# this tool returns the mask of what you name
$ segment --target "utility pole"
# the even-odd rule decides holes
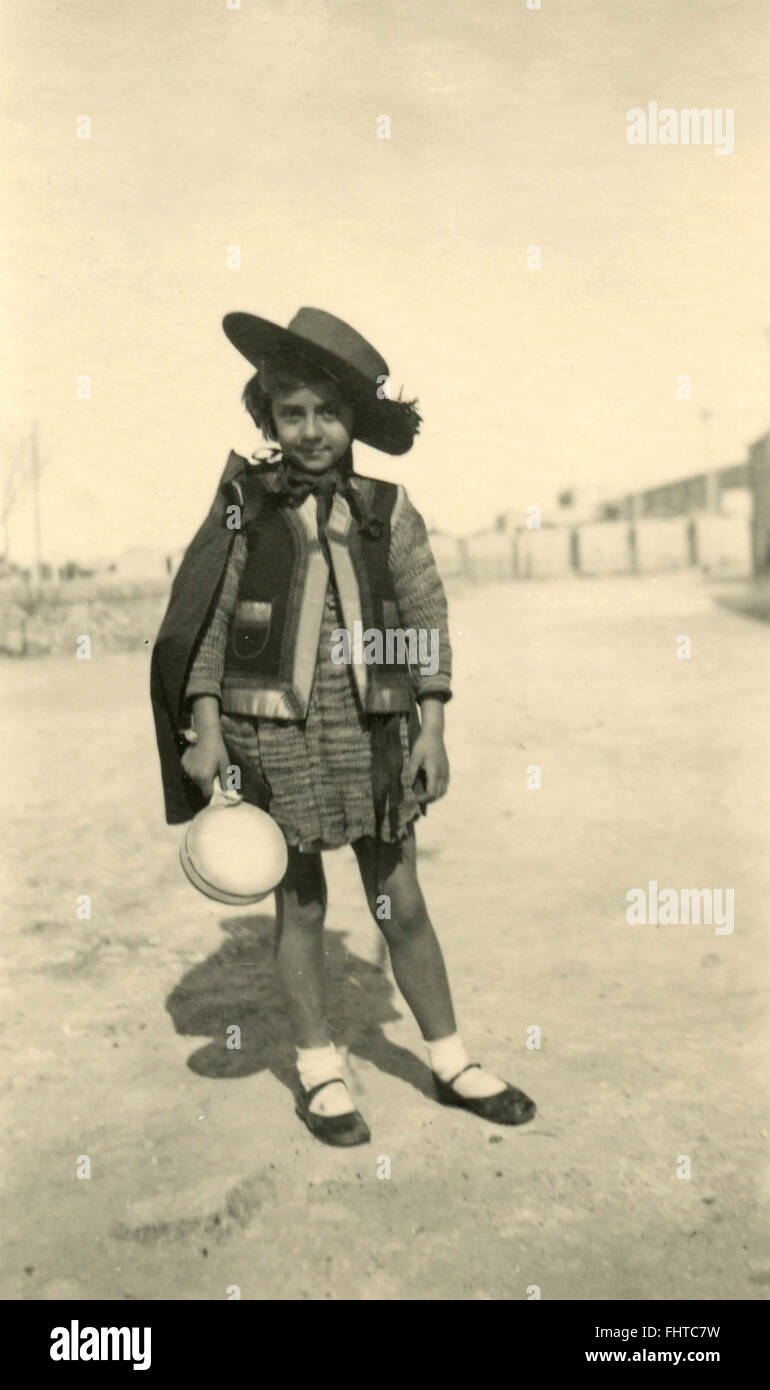
[[[33,501],[35,570],[38,589],[42,586],[42,550],[40,504],[40,463],[38,441],[37,423],[35,420],[30,433],[30,471],[32,486]]]
[[[701,408],[700,415],[704,430],[705,478],[705,509],[709,512],[719,512],[720,493],[717,474],[714,464],[713,443],[711,429],[711,423],[714,411]]]

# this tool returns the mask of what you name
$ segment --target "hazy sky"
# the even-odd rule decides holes
[[[763,0],[544,0],[538,12],[521,0],[242,0],[238,11],[222,0],[5,0],[4,50],[8,200],[16,218],[5,237],[8,397],[3,467],[37,419],[43,458],[43,545],[48,559],[109,555],[136,544],[173,550],[186,542],[204,513],[230,447],[246,451],[261,443],[238,401],[250,369],[220,332],[223,313],[240,308],[286,323],[300,305],[318,305],[350,321],[388,358],[395,388],[420,399],[425,425],[412,453],[396,460],[357,446],[357,468],[402,481],[429,521],[461,534],[484,525],[503,509],[549,502],[563,485],[604,484],[619,491],[700,470],[705,454],[700,410],[711,409],[715,462],[736,461],[766,425],[770,363],[767,253],[769,8]],[[706,146],[631,146],[626,141],[626,111],[652,102],[673,107],[735,109],[735,152],[725,157]],[[13,520],[12,554],[30,556],[30,508]],[[92,400],[76,399],[77,375],[91,376]],[[692,400],[676,400],[677,377],[691,376]],[[91,119],[92,139],[75,138],[80,114]],[[240,246],[242,269],[227,269],[226,249]],[[530,245],[541,248],[542,270],[525,267]],[[375,135],[381,114],[392,118],[391,140]]]

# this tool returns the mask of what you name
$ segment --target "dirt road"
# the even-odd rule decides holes
[[[290,1036],[271,984],[271,912],[219,909],[188,886],[177,864],[178,831],[164,826],[147,691],[149,646],[144,653],[74,656],[3,664],[10,809],[3,1080],[6,1094],[3,1297],[134,1299],[289,1299],[528,1299],[608,1299],[765,1298],[770,1280],[770,1243],[760,1215],[766,1132],[766,996],[768,627],[714,606],[696,578],[493,585],[457,592],[451,605],[457,692],[447,715],[453,786],[419,830],[422,882],[447,955],[462,1029],[473,1053],[536,1097],[538,1118],[519,1130],[496,1128],[433,1102],[418,1033],[386,970],[376,930],[367,920],[350,850],[325,857],[330,887],[328,942],[331,1017],[349,1054],[351,1084],[374,1133],[371,1146],[343,1152],[317,1144],[293,1114]],[[714,925],[628,925],[626,893],[653,880],[661,887],[734,890],[734,931],[718,934]],[[228,1025],[241,1026],[242,1049],[226,1049]],[[76,900],[90,896],[91,920],[76,917]],[[691,659],[676,658],[681,636],[692,640]],[[526,785],[533,766],[540,768],[541,789]]]

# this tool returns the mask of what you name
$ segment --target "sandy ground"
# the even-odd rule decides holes
[[[762,1218],[766,1112],[767,858],[767,692],[770,627],[715,606],[696,576],[674,578],[493,585],[457,592],[451,610],[458,679],[448,721],[453,787],[420,828],[421,878],[449,963],[462,1028],[473,1053],[534,1095],[540,1112],[532,1125],[506,1131],[434,1103],[417,1031],[386,970],[348,849],[326,857],[331,899],[328,932],[331,1011],[338,1041],[348,1047],[351,1084],[374,1133],[372,1145],[348,1151],[324,1149],[294,1117],[288,1029],[271,985],[271,912],[219,909],[189,887],[177,864],[178,830],[164,826],[147,692],[149,646],[143,653],[5,663],[10,900],[4,990],[5,1171],[3,1297],[226,1300],[238,1286],[244,1299],[526,1299],[535,1284],[544,1299],[763,1299],[770,1284],[770,1242]],[[628,926],[625,893],[653,879],[663,887],[735,889],[735,932],[723,936],[707,925]],[[91,921],[76,919],[76,895],[92,896]],[[242,1050],[226,1050],[226,1028],[242,1027]],[[676,659],[678,636],[692,638],[692,660]],[[542,789],[527,789],[526,769],[542,768]],[[542,1029],[542,1047],[526,1048],[529,1026]],[[90,1157],[91,1180],[75,1177],[81,1155]],[[686,1154],[692,1177],[676,1176]]]

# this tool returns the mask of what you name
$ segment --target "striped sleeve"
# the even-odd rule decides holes
[[[234,538],[217,603],[202,638],[191,668],[186,688],[186,697],[188,701],[200,695],[212,695],[220,698],[224,671],[226,647],[230,621],[235,608],[238,590],[247,555],[247,545],[244,535],[238,532]]]
[[[452,663],[446,595],[432,552],[424,520],[410,501],[403,486],[399,486],[399,494],[393,514],[389,562],[401,621],[404,626],[426,631],[429,652],[433,653],[437,666],[435,673],[424,675],[419,668],[412,668],[417,700],[429,695],[448,701],[451,697],[451,675]]]

